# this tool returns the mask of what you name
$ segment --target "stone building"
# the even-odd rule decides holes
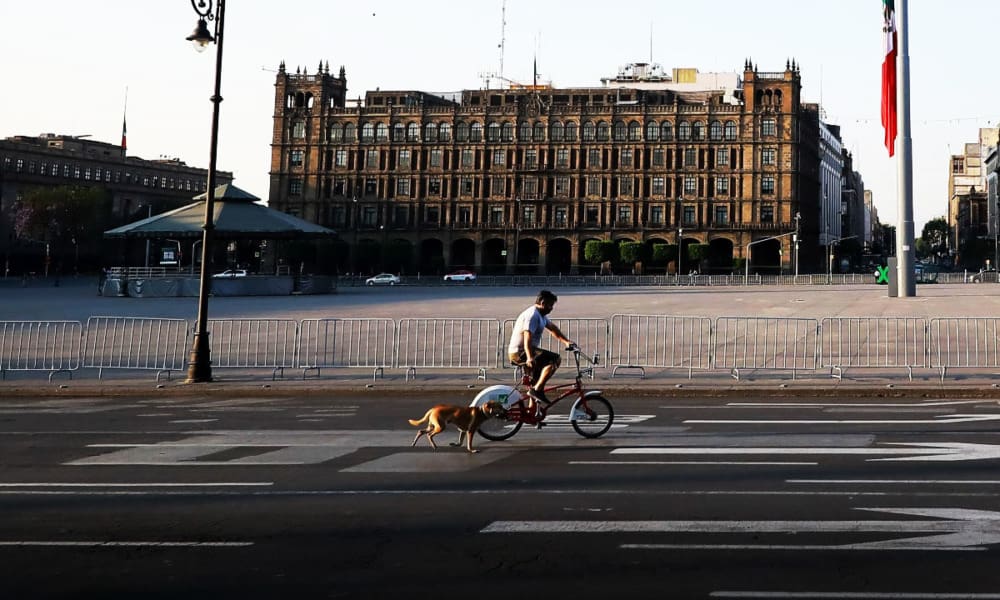
[[[532,84],[438,95],[417,91],[366,91],[363,100],[348,101],[345,69],[334,76],[323,63],[315,73],[287,71],[283,62],[276,76],[269,206],[337,230],[342,240],[335,265],[342,271],[370,271],[396,267],[406,273],[432,273],[466,267],[487,273],[578,273],[597,268],[583,256],[587,240],[684,245],[683,268],[726,274],[750,254],[751,272],[788,273],[794,268],[793,233],[799,232],[802,273],[822,265],[820,239],[820,107],[800,101],[801,73],[793,60],[777,72],[760,71],[748,60],[742,72],[707,78],[693,69],[676,69],[672,77],[641,62],[591,88],[562,88]]]
[[[193,197],[203,192],[207,184],[207,170],[191,167],[177,159],[148,160],[132,156],[125,157],[121,146],[68,135],[44,134],[36,137],[16,136],[0,140],[0,252],[5,258],[5,262],[16,274],[17,266],[10,267],[10,256],[32,255],[44,251],[44,244],[39,248],[36,240],[18,240],[13,225],[15,205],[29,191],[39,188],[65,186],[99,187],[107,190],[111,198],[110,225],[116,226],[191,203]],[[216,179],[221,185],[232,181],[232,172],[219,172]],[[78,240],[93,250],[101,240],[98,232],[93,240]]]

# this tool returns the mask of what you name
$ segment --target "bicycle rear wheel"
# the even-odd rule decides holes
[[[519,431],[522,426],[522,422],[518,420],[509,420],[505,418],[494,418],[486,421],[479,426],[478,431],[481,436],[492,441],[503,441],[509,439]]]
[[[570,420],[575,431],[580,435],[586,438],[597,438],[609,431],[614,419],[614,411],[609,401],[602,396],[595,395],[578,400],[571,409]]]

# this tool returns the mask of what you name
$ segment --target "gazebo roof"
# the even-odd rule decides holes
[[[279,239],[332,237],[337,235],[335,231],[256,203],[260,198],[232,185],[221,185],[216,188],[214,206],[214,235],[221,239]],[[201,237],[203,229],[206,193],[194,197],[198,202],[103,232],[105,237],[146,238],[182,238]]]

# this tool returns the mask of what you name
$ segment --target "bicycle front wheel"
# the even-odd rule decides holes
[[[522,422],[518,420],[508,420],[504,418],[494,418],[486,421],[479,426],[478,431],[481,436],[492,441],[503,441],[509,439],[519,431],[522,426]]]
[[[609,401],[602,396],[590,396],[578,400],[571,409],[570,420],[575,431],[583,437],[592,439],[600,437],[611,428],[614,418],[614,411]]]

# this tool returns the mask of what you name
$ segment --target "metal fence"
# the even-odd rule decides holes
[[[817,340],[819,333],[819,324],[816,319],[798,318],[718,317],[715,322],[715,337],[714,366],[718,369],[728,369],[734,378],[739,379],[741,370],[790,370],[794,379],[797,371],[809,371],[817,369]]]
[[[706,370],[711,368],[712,336],[711,319],[703,317],[687,317],[679,316],[614,314],[611,319],[610,327],[611,337],[607,363],[613,367],[612,378],[621,369],[638,370],[645,378],[645,368],[686,369],[690,379],[694,369]]]
[[[597,362],[594,366],[595,370],[603,367],[608,352],[608,321],[600,318],[569,318],[550,319],[557,326],[563,334],[579,346],[590,358],[599,357]],[[516,319],[506,319],[502,325],[500,354],[501,366],[513,366],[509,361],[508,350]],[[544,333],[538,347],[562,354],[564,349],[559,341],[550,335]],[[521,367],[514,366],[514,372],[515,381],[520,379]],[[591,371],[591,378],[594,378],[594,371]]]
[[[0,321],[0,379],[6,379],[6,371],[49,371],[49,380],[56,372],[67,372],[72,378],[72,372],[80,368],[80,353],[82,334],[82,324],[78,321]]]
[[[213,368],[267,368],[272,370],[272,379],[286,368],[296,368],[296,349],[299,337],[298,324],[295,320],[273,319],[210,319],[207,324],[211,342],[211,363]]]
[[[315,370],[319,376],[322,368],[373,368],[373,380],[384,373],[384,368],[392,367],[395,341],[395,322],[391,319],[365,318],[344,319],[308,319],[301,322],[299,332],[298,366],[303,369],[303,379],[307,371]]]
[[[852,318],[824,318],[821,323],[821,366],[830,369],[833,377],[842,378],[844,372],[850,367],[871,368],[905,368],[911,381],[913,368],[927,366],[927,324],[923,318],[900,317],[856,317]]]
[[[994,369],[1000,367],[1000,318],[935,318],[930,321],[929,335],[932,342],[930,349],[930,367],[940,369],[940,377],[943,382],[948,368],[989,368]]]
[[[416,369],[449,369],[472,368],[478,370],[480,379],[486,380],[486,370],[499,368],[500,344],[500,320],[486,318],[474,319],[419,318],[415,319],[403,319],[398,322],[395,367],[406,369],[406,379],[415,374]]]
[[[98,368],[98,377],[102,378],[104,369],[137,369],[157,371],[157,381],[161,373],[166,373],[169,379],[170,372],[186,368],[185,354],[188,344],[188,324],[186,320],[176,319],[96,316],[88,318],[82,356],[82,367]]]

